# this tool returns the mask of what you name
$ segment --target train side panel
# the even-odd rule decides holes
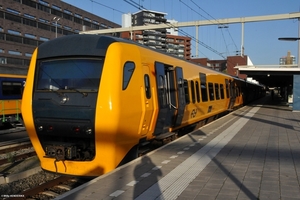
[[[97,143],[96,148],[96,152],[102,152],[100,153],[96,153],[96,159],[102,162],[105,173],[113,169],[120,164],[120,163],[131,149],[135,147],[139,142],[141,132],[140,127],[141,119],[145,117],[145,103],[141,101],[144,94],[143,70],[142,68],[138,49],[134,46],[128,44],[114,43],[108,49],[102,76],[98,97],[96,116],[95,132],[97,133],[96,138]],[[134,150],[132,154],[136,154]]]
[[[190,93],[185,95],[194,99],[185,100],[190,102],[184,105],[184,110],[183,117],[179,125],[174,123],[170,125],[169,130],[170,132],[175,131],[183,127],[196,123],[200,121],[216,115],[223,112],[226,112],[228,108],[229,100],[226,90],[226,79],[228,83],[232,78],[223,74],[215,72],[206,68],[188,63],[183,63],[181,60],[172,58],[171,57],[141,48],[141,54],[143,58],[143,62],[149,64],[153,72],[152,78],[155,85],[153,95],[157,95],[159,93],[157,85],[157,72],[154,66],[158,63],[161,63],[170,67],[173,68],[171,74],[176,80],[176,68],[180,67],[183,71],[183,77],[188,83],[188,88],[185,92]],[[207,87],[209,83],[212,84],[211,95],[208,94],[209,90],[207,88],[207,101],[203,101],[201,95],[200,89],[201,90],[200,85],[201,81],[199,77],[199,73],[205,74]],[[158,108],[154,110],[154,122],[156,122],[152,124],[152,129],[155,129],[155,125],[157,124],[160,119],[158,117],[159,108]],[[178,107],[178,102],[179,88],[178,84],[175,84],[175,92],[177,96],[177,105],[170,105],[170,110],[175,109],[171,107],[173,106]],[[156,97],[155,105],[159,107],[158,102],[159,98]],[[173,119],[177,117],[178,113],[174,112]],[[190,86],[193,81],[193,88]],[[151,138],[150,133],[147,138]],[[218,89],[214,89],[216,85]],[[222,88],[222,94],[220,93]]]
[[[185,114],[182,123],[182,127],[193,124],[198,122],[215,116],[226,111],[227,111],[227,109],[228,101],[226,97],[221,98],[220,90],[217,90],[219,94],[216,94],[216,90],[214,88],[216,83],[220,88],[220,85],[225,85],[225,77],[224,77],[220,75],[208,75],[207,78],[207,91],[206,89],[207,100],[203,100],[202,95],[204,94],[200,92],[200,101],[197,100],[192,93],[198,93],[194,91],[193,92],[193,87],[191,88],[189,97],[192,97],[189,104],[186,105]],[[223,92],[225,92],[224,89]]]
[[[228,96],[226,90],[226,85],[225,78],[228,82],[231,78],[230,77],[220,73],[215,73],[211,70],[198,66],[188,63],[184,63],[178,59],[171,59],[171,57],[144,49],[141,48],[143,58],[143,62],[148,62],[152,66],[153,76],[154,82],[156,82],[156,74],[155,63],[157,62],[162,63],[173,68],[172,76],[175,76],[176,80],[176,68],[180,67],[183,71],[183,78],[187,81],[188,85],[185,92],[190,93],[185,95],[193,98],[194,99],[185,100],[189,102],[184,105],[184,110],[183,117],[179,125],[174,123],[170,125],[169,132],[175,131],[181,128],[198,122],[205,119],[223,112],[227,111],[229,102]],[[202,100],[201,88],[199,74],[206,74],[206,84],[211,83],[213,88],[211,97],[216,98],[212,100],[208,97],[207,101]],[[179,90],[179,84],[175,84],[175,92],[177,96],[177,102],[176,109],[178,108]],[[157,115],[158,109],[155,109],[154,112],[155,121],[157,124]],[[158,94],[158,88],[155,84],[154,91],[154,95]],[[174,112],[174,118],[178,117],[178,113]],[[218,94],[215,94],[215,86],[220,87],[216,90]],[[175,105],[170,105],[170,110],[175,109],[171,107]],[[191,88],[191,84],[193,81],[193,88]],[[221,85],[222,87],[222,96],[221,93]],[[155,103],[158,104],[157,100]]]

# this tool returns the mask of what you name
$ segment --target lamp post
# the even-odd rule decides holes
[[[55,30],[56,36],[57,39],[57,22],[61,19],[57,17],[54,17],[53,19],[55,22],[56,32]]]
[[[292,89],[293,93],[293,98],[292,102],[293,106],[292,105],[293,111],[297,110],[298,112],[300,109],[300,91],[299,93],[300,85],[300,76],[295,74],[293,76],[293,85]],[[297,63],[299,69],[300,67],[300,18],[298,18],[298,37],[284,37],[278,38],[279,40],[290,41],[298,41],[298,59],[297,57],[298,62]]]
[[[297,57],[298,63],[298,69],[300,66],[300,28],[299,31],[299,37],[284,37],[278,38],[278,40],[287,41],[298,41],[298,59]]]
[[[297,57],[298,63],[298,68],[300,68],[300,18],[298,18],[298,37],[284,37],[278,38],[278,40],[289,41],[298,41],[298,59]]]

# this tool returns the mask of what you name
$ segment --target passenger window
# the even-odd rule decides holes
[[[200,94],[199,85],[198,81],[194,82],[196,83],[196,94],[197,102],[200,102]]]
[[[219,84],[215,83],[215,88],[216,100],[219,100],[220,98],[219,88]]]
[[[206,84],[201,83],[201,89],[202,101],[204,102],[208,101],[208,97],[207,92]]]
[[[227,79],[225,79],[226,87],[226,98],[229,98],[229,83]]]
[[[189,104],[190,102],[189,90],[188,85],[188,81],[186,80],[184,80],[184,88],[185,96],[186,104]]]
[[[206,78],[206,74],[200,73],[199,74],[201,87],[201,91],[202,101],[204,102],[208,101],[207,88]]]
[[[125,90],[128,86],[131,78],[133,74],[135,68],[135,64],[132,62],[126,62],[124,66],[123,73],[123,82],[122,89]]]
[[[150,75],[146,74],[144,76],[145,92],[147,99],[150,99],[151,97],[151,92],[150,81],[149,76]]]
[[[185,93],[184,95],[185,91],[183,90],[185,90],[184,86],[184,82],[182,78],[180,78],[178,82],[179,95],[179,99],[180,98],[182,102],[185,102]]]
[[[224,85],[222,84],[220,84],[220,87],[221,99],[224,99]]]
[[[236,92],[237,96],[240,96],[240,90],[238,86],[236,88]]]
[[[231,84],[232,86],[232,90],[231,88],[232,92],[232,97],[235,97],[233,98],[237,97],[236,90],[236,86],[233,85],[233,83]]]
[[[191,89],[192,99],[192,103],[195,103],[195,94],[194,81],[191,81]]]
[[[213,83],[208,83],[209,93],[209,97],[211,101],[214,100],[214,92]]]
[[[2,92],[3,96],[16,95],[21,95],[22,91],[22,84],[21,82],[17,82],[3,81],[2,84]]]
[[[158,84],[159,94],[161,95],[159,95],[161,98],[161,106],[163,106],[163,107],[167,105],[167,92],[165,82],[164,77],[160,75],[159,78],[159,86]]]

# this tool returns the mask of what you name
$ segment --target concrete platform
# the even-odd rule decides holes
[[[299,182],[300,168],[300,112],[292,112],[291,108],[280,103],[279,99],[272,101],[269,96],[250,106],[246,106],[228,115],[161,148],[93,180],[58,197],[55,199],[73,200],[116,199],[121,200],[136,199],[140,200],[171,199],[185,200],[190,199],[241,199],[300,199],[300,186]]]

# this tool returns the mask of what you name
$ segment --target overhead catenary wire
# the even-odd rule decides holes
[[[196,13],[200,16],[213,23],[217,25],[219,25],[219,27],[221,30],[223,40],[225,44],[226,50],[227,53],[229,54],[228,46],[223,32],[223,28],[228,28],[228,26],[222,23],[207,12],[196,3],[192,0],[190,0],[196,7],[202,11],[211,18],[214,20],[212,20],[204,16],[198,12],[186,3],[185,3],[181,0],[179,0],[180,2],[190,9]],[[237,52],[238,50],[238,49],[235,43],[235,42],[232,37],[229,30],[227,30],[232,42],[234,45],[236,49]]]
[[[130,0],[124,0],[125,2],[140,10],[148,10],[142,6],[138,3],[134,2],[136,1]]]
[[[184,35],[190,35],[187,37],[191,37],[193,41],[199,44],[209,50],[225,59],[227,59],[223,56],[224,55],[210,46],[199,40],[198,40],[193,36],[192,36],[184,31],[180,29],[177,29],[181,31],[181,33],[184,33]],[[207,18],[198,12],[194,9],[184,2],[180,0],[179,0],[180,2],[193,11],[202,17],[211,22],[217,25],[217,24],[221,24],[217,22],[215,22]],[[217,21],[216,19],[215,21]]]
[[[93,0],[89,0],[93,3],[95,3],[99,5],[107,8],[118,12],[124,14],[125,12],[118,10],[112,7],[106,5]]]
[[[183,35],[189,37],[195,42],[199,44],[209,50],[215,53],[225,59],[226,59],[223,55],[223,54],[219,52],[210,46],[199,40],[198,40],[193,36],[189,34],[181,29],[178,29],[179,32]],[[140,10],[148,10],[148,9],[132,0],[123,0],[127,3],[136,8]],[[123,14],[126,12],[121,11],[106,5],[98,2],[94,0],[89,0],[92,2],[107,8],[118,12]],[[181,0],[179,1],[186,5],[192,10],[204,18],[212,22],[212,21],[207,18],[203,16],[198,12],[186,4],[184,3]],[[166,24],[172,28],[176,28],[171,25],[172,24],[167,23]],[[200,53],[207,57],[204,53],[200,51]],[[218,24],[217,22],[216,24]]]

